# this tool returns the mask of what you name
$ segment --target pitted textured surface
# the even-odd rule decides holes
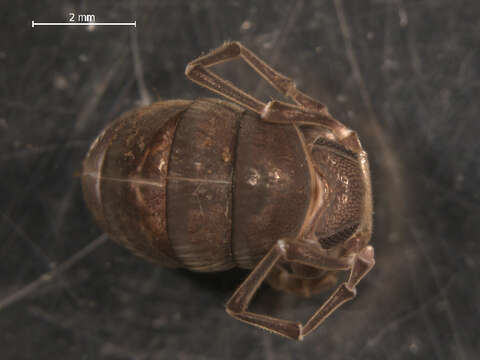
[[[315,233],[322,243],[328,248],[338,242],[348,239],[358,225],[362,216],[364,197],[366,185],[363,181],[362,173],[357,159],[338,151],[329,146],[323,146],[315,145],[312,154],[312,158],[316,164],[316,168],[326,187],[324,198],[324,209],[316,222],[316,229]],[[346,231],[343,237],[337,232]]]

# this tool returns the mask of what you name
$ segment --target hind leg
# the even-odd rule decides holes
[[[337,276],[333,273],[330,272],[321,274],[317,277],[311,278],[305,278],[293,273],[288,272],[283,267],[276,266],[269,275],[266,280],[271,287],[277,290],[295,294],[300,296],[307,297],[326,291],[336,285],[337,281]]]
[[[226,305],[226,310],[232,317],[250,324],[289,338],[300,340],[317,328],[329,315],[346,302],[354,298],[356,294],[356,286],[375,264],[373,247],[367,246],[351,256],[338,258],[325,256],[310,244],[302,242],[289,242],[282,239],[277,242],[257,265],[230,298]],[[299,323],[248,311],[247,309],[254,295],[262,283],[281,261],[289,263],[298,263],[323,270],[331,271],[346,270],[350,272],[348,280],[337,287],[333,294],[329,297],[311,318],[303,325]]]

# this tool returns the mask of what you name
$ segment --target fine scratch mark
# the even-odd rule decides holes
[[[352,42],[352,38],[349,26],[346,19],[345,13],[343,7],[343,0],[335,0],[334,2],[336,10],[341,32],[344,39],[346,54],[349,62],[352,69],[352,73],[353,77],[359,88],[361,97],[364,104],[369,112],[373,115],[374,113],[373,108],[366,84],[361,73],[359,65],[354,51]],[[377,121],[376,117],[373,117],[371,121],[373,120]]]
[[[366,84],[361,73],[360,69],[352,43],[352,36],[346,19],[342,0],[335,0],[334,2],[341,31],[344,39],[346,54],[351,66],[353,77],[359,89],[362,100],[369,113],[369,120],[378,140],[383,148],[383,153],[385,160],[385,166],[389,168],[392,180],[396,181],[397,193],[403,192],[403,188],[401,182],[400,170],[392,151],[380,129],[377,117],[376,117]],[[453,332],[453,337],[461,359],[465,359],[463,347],[458,338],[458,332],[455,326],[449,302],[445,294],[442,289],[442,294],[447,305],[447,316],[449,324]],[[422,311],[422,319],[429,333],[437,358],[443,357],[439,351],[440,345],[437,338],[434,335],[434,327],[424,311]],[[440,289],[440,285],[437,272],[432,262],[421,245],[417,238],[415,238],[418,248],[426,259],[431,273],[435,281],[436,286]],[[416,282],[415,274],[411,274],[412,282]],[[422,70],[418,68],[416,70]]]
[[[137,82],[138,89],[140,93],[140,103],[142,106],[146,106],[152,103],[152,98],[149,93],[145,84],[145,80],[143,68],[138,44],[138,33],[135,29],[131,29],[130,36],[131,41],[130,41],[132,52],[135,77]]]
[[[66,149],[75,149],[79,148],[81,149],[85,148],[89,145],[90,141],[73,140],[61,145],[50,144],[35,146],[26,145],[24,149],[20,149],[10,153],[5,153],[0,155],[0,161],[8,161],[13,159],[17,159],[26,158],[37,155],[42,155],[48,152],[55,152],[60,151]]]
[[[416,308],[409,311],[405,314],[398,317],[390,321],[388,325],[384,326],[379,330],[375,336],[367,340],[365,346],[360,349],[357,353],[358,358],[362,354],[369,348],[377,346],[386,335],[395,331],[397,331],[399,325],[413,318],[418,315],[418,313],[424,310],[423,308],[426,306],[427,302],[425,302]]]
[[[49,282],[56,277],[57,277],[66,271],[90,253],[98,247],[107,241],[108,237],[106,234],[103,234],[77,252],[67,260],[52,270],[43,274],[37,279],[6,297],[0,300],[0,311],[4,310],[7,307],[21,300],[34,292],[44,284]]]
[[[446,293],[446,288],[441,286],[441,283],[439,279],[439,275],[435,266],[431,258],[428,253],[424,247],[420,238],[421,236],[418,231],[416,231],[414,227],[410,226],[411,233],[414,240],[423,257],[425,258],[430,272],[434,280],[435,285],[439,291],[445,303],[445,309],[447,317],[447,321],[452,331],[455,345],[458,351],[458,359],[466,359],[465,351],[461,342],[458,335],[458,331],[455,322],[455,318],[452,311],[451,305]]]
[[[424,307],[421,307],[421,313],[420,311],[421,320],[426,328],[427,334],[434,351],[434,358],[439,359],[444,359],[443,353],[441,350],[441,344],[438,338],[435,333],[435,328]],[[422,303],[426,302],[425,301],[422,294],[420,294],[422,286],[418,284],[417,275],[411,267],[408,267],[411,281],[414,287],[414,293],[416,298],[418,302]]]
[[[34,306],[30,306],[27,310],[29,314],[45,322],[64,330],[87,339],[96,343],[102,345],[101,352],[108,352],[108,355],[118,355],[123,357],[126,355],[133,359],[138,360],[146,358],[146,355],[142,353],[137,354],[129,349],[119,345],[109,342],[105,342],[105,339],[95,336],[91,329],[86,329],[76,324],[75,318],[70,318],[66,320],[50,313],[39,307]]]
[[[61,229],[63,225],[69,209],[72,203],[72,200],[76,190],[79,189],[75,186],[76,182],[71,183],[68,192],[66,192],[65,196],[61,199],[60,203],[56,212],[56,216],[51,220],[54,220],[54,224],[52,226],[53,232],[56,238],[61,239],[59,234]]]
[[[288,11],[285,11],[286,17],[282,21],[285,25],[281,27],[281,29],[277,31],[271,43],[274,44],[274,48],[273,52],[269,55],[269,63],[273,67],[277,65],[279,56],[283,54],[283,50],[284,44],[287,40],[287,36],[292,30],[294,28],[300,12],[303,7],[304,3],[303,1],[295,1]],[[257,97],[260,91],[264,85],[264,82],[259,82],[257,88],[253,92],[253,96]]]
[[[92,95],[83,108],[79,113],[73,131],[76,134],[84,130],[93,111],[94,111],[106,90],[111,82],[115,77],[115,76],[120,69],[124,61],[125,57],[125,52],[123,51],[122,53],[117,55],[117,59],[114,64],[110,65],[110,70],[98,81],[96,83],[93,89]]]
[[[442,289],[441,289],[435,294],[430,297],[414,308],[399,316],[391,320],[386,326],[382,326],[381,328],[372,338],[368,339],[366,344],[357,353],[357,357],[360,358],[364,351],[379,344],[386,335],[395,331],[397,331],[398,326],[407,321],[415,317],[420,313],[424,313],[427,307],[428,306],[436,302],[442,296],[442,292],[446,291],[453,283],[453,281],[458,273],[453,273],[445,283]]]
[[[43,265],[46,269],[52,270],[52,261],[43,250],[40,246],[38,246],[22,228],[7,215],[3,214],[2,217],[4,222],[8,223],[13,229],[17,236],[25,242],[33,253],[35,257],[40,260]]]
[[[395,198],[391,201],[394,204],[396,213],[402,213],[405,199],[404,191],[402,170],[398,161],[396,155],[393,151],[388,139],[380,127],[378,119],[374,110],[370,96],[365,82],[363,78],[357,58],[353,47],[351,31],[347,22],[342,0],[334,0],[334,3],[341,32],[344,40],[346,55],[352,70],[352,75],[359,89],[362,100],[367,110],[368,114],[365,120],[368,122],[373,134],[381,149],[377,151],[376,155],[383,158],[382,164],[386,169],[395,190]],[[396,217],[397,220],[402,217]],[[397,223],[395,226],[399,226]]]
[[[378,140],[386,152],[385,155],[391,168],[390,170],[393,170],[395,175],[398,173],[398,169],[394,164],[396,163],[395,158],[389,147],[379,126],[379,122],[374,110],[366,84],[361,72],[360,68],[353,46],[351,32],[347,22],[343,6],[343,0],[336,0],[334,1],[341,32],[344,40],[346,55],[352,69],[352,75],[359,89],[362,100],[369,114],[369,118],[368,120],[374,131]],[[392,179],[400,179],[400,177],[393,176]]]
[[[51,271],[55,269],[55,265],[54,261],[50,259],[40,246],[38,246],[22,228],[7,215],[3,215],[3,220],[8,223],[12,226],[17,236],[27,244],[29,248],[33,253],[36,258],[40,259],[41,262],[46,271],[47,270]],[[58,282],[65,292],[66,292],[70,295],[72,299],[76,300],[76,296],[70,289],[67,282],[63,277],[64,276],[58,275]]]
[[[425,104],[429,102],[431,90],[426,83],[424,71],[423,72],[421,57],[417,49],[416,42],[416,38],[417,32],[413,23],[407,27],[407,46],[410,57],[411,66],[415,74],[416,83],[418,84],[419,90],[415,89],[418,105],[422,107],[422,110],[426,113],[431,113]],[[434,134],[435,132],[433,128],[438,126],[438,116],[424,116],[422,121],[417,125],[422,129],[421,133],[426,134]],[[407,10],[401,0],[397,0],[399,10],[399,14],[403,11],[408,18]]]
[[[269,61],[273,66],[278,62],[278,58],[283,54],[283,48],[285,43],[288,39],[288,34],[295,28],[297,20],[302,9],[304,5],[303,0],[301,1],[296,1],[289,10],[285,12],[287,18],[283,22],[285,25],[281,27],[281,30],[277,32],[275,37],[272,42],[275,50],[270,57]]]
[[[480,202],[476,202],[474,198],[470,197],[466,198],[462,198],[455,189],[442,184],[438,181],[423,174],[419,177],[425,185],[429,187],[433,187],[437,191],[441,193],[443,198],[448,201],[451,201],[460,205],[466,209],[476,212],[480,211]]]

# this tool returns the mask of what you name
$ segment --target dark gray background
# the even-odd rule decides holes
[[[3,2],[0,20],[0,348],[2,359],[475,359],[479,352],[478,335],[480,291],[477,274],[480,269],[479,233],[480,227],[480,159],[478,104],[480,81],[480,2],[472,0],[264,1],[198,1],[194,0],[148,1],[25,1]],[[246,273],[235,271],[218,276],[164,269],[142,261],[104,238],[83,204],[78,175],[87,147],[103,126],[127,109],[161,99],[206,97],[212,94],[184,79],[184,67],[190,60],[227,40],[239,40],[278,69],[296,80],[299,88],[328,105],[333,115],[358,132],[370,156],[375,204],[375,230],[372,241],[376,251],[377,266],[359,286],[358,297],[327,320],[315,333],[299,343],[280,338],[233,320],[223,310],[224,303]],[[306,300],[264,288],[256,307],[293,319],[305,320],[319,305],[322,297]],[[228,78],[262,99],[276,95],[254,73],[238,63],[221,69]],[[66,21],[68,13],[95,14],[97,21],[112,22],[137,21],[137,27],[31,27],[31,22]]]

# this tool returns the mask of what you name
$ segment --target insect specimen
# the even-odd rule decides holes
[[[181,267],[200,272],[223,271],[237,266],[252,270],[227,303],[226,311],[235,318],[298,341],[309,334],[337,308],[355,296],[356,286],[374,265],[374,250],[369,244],[372,228],[372,200],[368,160],[356,133],[332,117],[325,106],[296,89],[293,81],[277,72],[238,42],[228,42],[217,49],[190,62],[185,70],[188,79],[232,101],[213,99],[161,101],[125,114],[108,126],[93,143],[85,160],[82,181],[85,199],[97,222],[111,238],[141,256],[167,267]],[[300,295],[309,296],[334,286],[338,271],[349,271],[349,276],[306,323],[302,324],[248,311],[248,305],[262,282],[266,281],[275,288]],[[275,100],[263,103],[212,72],[210,66],[240,57],[277,90],[295,102],[291,104]]]

